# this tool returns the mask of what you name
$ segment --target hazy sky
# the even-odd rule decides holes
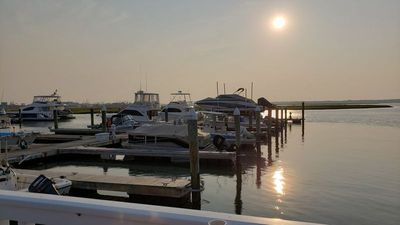
[[[209,0],[193,1],[153,0],[133,1],[41,0],[18,1],[14,0],[0,0],[0,93],[4,92],[3,101],[31,102],[33,95],[50,94],[57,88],[65,100],[97,102],[132,101],[134,92],[138,90],[141,82],[144,90],[147,76],[148,90],[160,93],[162,103],[169,100],[169,93],[179,90],[190,91],[194,100],[216,95],[216,82],[226,83],[227,92],[232,92],[240,87],[250,88],[250,82],[254,82],[254,97],[264,96],[272,101],[287,100],[377,99],[386,98],[400,98],[400,1],[362,0],[341,0],[329,1],[319,0],[257,1]],[[279,14],[286,18],[287,26],[280,30],[271,28],[271,20]]]

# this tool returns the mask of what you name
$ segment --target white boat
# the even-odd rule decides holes
[[[74,118],[71,111],[65,108],[65,104],[61,103],[61,96],[57,95],[57,89],[53,94],[49,95],[34,96],[32,104],[30,104],[22,108],[21,109],[21,118],[25,121],[50,121],[54,119],[53,110],[57,110],[59,120],[60,119],[72,119]]]
[[[199,128],[203,131],[209,133],[215,147],[220,150],[234,150],[237,148],[236,143],[236,133],[233,131],[228,131],[229,126],[229,122],[228,115],[224,113],[204,111],[198,112],[199,123]],[[243,146],[247,145],[252,146],[256,143],[256,139],[254,135],[249,132],[245,127],[241,125],[240,128],[241,145]]]
[[[159,94],[155,93],[148,93],[141,90],[135,93],[135,100],[133,104],[131,104],[127,107],[119,112],[118,115],[131,115],[135,121],[140,123],[144,123],[152,121],[155,116],[157,116],[160,109],[159,96]]]
[[[5,161],[2,161],[0,168],[0,190],[12,190],[14,191],[18,189],[18,184],[17,186],[18,179],[16,174],[8,165]]]
[[[159,114],[159,118],[164,121],[166,120],[166,114],[168,114],[168,121],[175,121],[179,120],[186,121],[192,116],[192,112],[194,109],[193,104],[191,100],[190,93],[185,93],[181,91],[179,91],[175,93],[171,93],[172,98],[170,102],[166,106],[162,108],[161,112]]]
[[[219,95],[215,98],[213,98],[209,97],[195,102],[196,105],[200,106],[203,110],[207,111],[211,111],[231,113],[233,112],[235,108],[238,108],[241,112],[244,111],[254,111],[257,106],[256,102],[250,99],[240,95],[238,95],[242,92],[236,92],[232,94],[225,94]]]
[[[133,130],[128,132],[128,142],[131,144],[135,144],[162,145],[168,145],[173,144],[180,147],[186,148],[189,146],[188,133],[188,124],[175,124],[171,123],[159,122],[160,123],[145,124]],[[200,130],[198,132],[198,137],[199,149],[203,149],[208,147],[211,143],[210,135],[207,133]]]
[[[36,139],[37,133],[19,131],[21,132],[11,132],[9,128],[7,129],[0,129],[0,149],[5,149],[9,147],[16,147],[22,149],[27,149],[34,141]]]

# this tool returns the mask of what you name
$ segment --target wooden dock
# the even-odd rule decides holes
[[[98,175],[93,175],[69,172],[58,172],[33,170],[13,169],[17,174],[19,182],[25,183],[26,187],[38,176],[42,174],[48,177],[56,178],[57,177],[62,177],[72,181],[72,188],[77,189],[93,191],[101,190],[106,191],[114,191],[125,192],[130,195],[148,196],[171,198],[185,198],[191,191],[187,188],[190,184],[190,181],[183,179],[152,178],[146,177],[120,176]]]
[[[23,161],[41,158],[45,158],[50,156],[54,156],[60,154],[60,150],[68,147],[79,146],[88,146],[97,147],[110,145],[120,143],[125,140],[127,140],[127,135],[118,135],[114,140],[102,141],[97,141],[94,136],[83,136],[81,140],[79,140],[43,146],[44,145],[36,146],[32,145],[29,149],[19,150],[15,150],[8,153],[8,163],[19,163]],[[0,158],[4,158],[6,154],[2,153]]]
[[[59,154],[77,154],[100,155],[106,159],[115,157],[115,155],[123,155],[132,157],[161,158],[170,158],[172,162],[189,162],[190,155],[189,150],[185,148],[181,148],[173,147],[148,145],[142,144],[144,145],[130,145],[130,148],[116,148],[94,147],[75,146],[59,149]],[[202,161],[214,161],[212,160],[226,161],[233,164],[236,159],[236,152],[230,152],[208,151],[207,150],[201,151],[200,149],[199,154],[199,159]]]

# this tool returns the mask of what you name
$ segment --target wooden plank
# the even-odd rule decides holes
[[[139,177],[134,177],[130,176],[124,177],[120,176],[94,175],[77,173],[65,172],[43,171],[31,170],[15,169],[16,172],[19,179],[25,180],[30,177],[31,178],[42,174],[49,177],[64,177],[72,181],[72,188],[91,190],[99,190],[116,191],[127,192],[128,194],[139,195],[157,196],[162,197],[181,198],[187,195],[190,191],[186,188],[190,182],[184,179],[171,179],[161,178]]]

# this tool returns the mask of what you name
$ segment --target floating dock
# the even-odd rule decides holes
[[[178,199],[185,198],[189,195],[190,191],[187,187],[190,185],[190,181],[183,179],[152,178],[146,177],[120,176],[98,175],[93,175],[69,172],[59,172],[31,170],[15,169],[13,170],[17,173],[18,181],[20,182],[29,184],[38,176],[42,174],[48,177],[56,178],[61,177],[72,181],[72,189],[86,190],[91,191],[96,191],[100,190],[105,191],[112,191],[125,192],[131,196],[150,196],[166,198],[173,198]]]

